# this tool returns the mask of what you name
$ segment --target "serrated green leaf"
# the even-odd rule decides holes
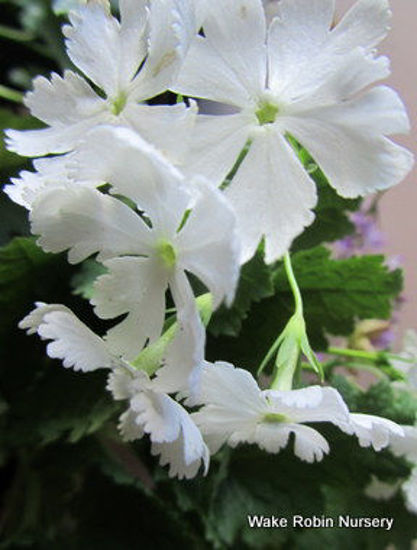
[[[60,257],[44,253],[36,244],[34,238],[17,237],[8,244],[0,249],[0,307],[2,311],[0,326],[1,331],[15,324],[24,312],[25,306],[32,296],[36,299],[42,299],[41,295],[36,295],[36,291],[47,280],[53,281],[55,271],[60,261]]]

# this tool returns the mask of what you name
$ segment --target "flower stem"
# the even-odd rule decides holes
[[[34,36],[30,33],[17,29],[12,28],[4,25],[0,25],[0,38],[9,40],[17,42],[28,42],[33,40]]]
[[[289,253],[287,252],[284,256],[284,265],[286,273],[293,295],[295,303],[295,313],[303,317],[303,305],[301,293],[296,280],[293,270]]]
[[[384,354],[380,352],[368,352],[360,350],[348,349],[332,347],[328,347],[327,353],[340,356],[356,358],[374,362],[378,361],[384,358]]]
[[[0,85],[0,98],[17,103],[22,103],[23,98],[23,94],[22,93],[7,87],[3,85]]]

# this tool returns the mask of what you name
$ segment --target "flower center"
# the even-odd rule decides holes
[[[256,114],[258,120],[260,125],[270,124],[276,121],[279,110],[278,106],[273,103],[267,101],[263,101],[258,105],[258,109],[255,114]]]
[[[118,96],[112,101],[111,108],[112,113],[117,116],[121,113],[126,105],[127,101],[127,94],[124,92],[120,92]]]
[[[168,269],[172,269],[176,262],[177,256],[176,251],[174,247],[170,242],[165,240],[161,240],[157,247],[157,253],[159,257]]]
[[[288,418],[285,415],[277,413],[268,413],[263,416],[262,421],[268,423],[279,423],[288,422]]]

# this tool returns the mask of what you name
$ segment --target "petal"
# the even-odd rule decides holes
[[[173,341],[167,348],[164,355],[164,366],[157,371],[154,388],[167,393],[180,392],[184,395],[198,395],[200,387],[201,370],[204,362],[205,340],[205,331],[197,309],[194,296],[191,287],[186,278],[184,273],[185,285],[184,303],[181,298],[181,293],[177,282],[174,293],[171,290],[177,310],[178,327]]]
[[[383,78],[389,73],[386,58],[375,59],[375,54],[372,49],[385,35],[390,14],[386,0],[367,0],[357,3],[348,15],[330,33],[330,25],[333,19],[334,1],[283,0],[279,5],[280,17],[274,20],[270,28],[268,43],[270,66],[270,87],[288,98],[307,97],[313,93],[320,96],[331,95],[331,88],[337,87],[346,97],[378,79]]]
[[[403,436],[399,435],[392,435],[390,439],[390,450],[394,455],[399,456],[403,456],[411,462],[417,462],[417,427],[413,426],[400,426],[403,430],[404,434]]]
[[[217,308],[224,298],[229,306],[233,300],[239,275],[239,261],[240,251],[238,238],[236,230],[236,221],[234,212],[223,193],[201,180],[196,186],[198,194],[195,204],[183,228],[178,235],[177,242],[179,254],[178,265],[183,269],[196,275],[204,284],[213,296],[213,307]]]
[[[269,83],[272,89],[280,89],[294,81],[300,74],[307,63],[322,53],[323,45],[329,37],[330,28],[334,15],[334,0],[281,0],[278,6],[278,16],[271,23],[268,35],[269,77]]]
[[[258,385],[252,375],[247,371],[242,369],[236,368],[231,364],[223,362],[217,362],[214,364],[206,364],[202,373],[202,378],[201,393],[199,403],[207,405],[215,405],[224,409],[225,413],[234,411],[244,418],[251,418],[267,412],[267,408],[265,400],[262,396]]]
[[[104,101],[100,98],[83,78],[72,71],[66,70],[63,77],[55,73],[51,74],[50,80],[42,76],[38,76],[33,82],[33,91],[29,92],[25,97],[25,104],[30,110],[32,115],[51,126],[57,126],[66,127],[70,125],[81,121],[91,116],[104,109],[105,105]]]
[[[329,446],[325,438],[315,430],[307,426],[298,424],[291,427],[291,431],[295,434],[294,453],[302,460],[311,463],[315,461],[320,461],[323,459],[324,455],[329,453]]]
[[[148,55],[143,68],[133,82],[131,88],[131,96],[137,100],[144,100],[155,96],[168,89],[176,77],[181,64],[188,49],[190,42],[196,31],[196,24],[193,0],[156,0],[151,3],[149,17],[149,44]]]
[[[149,387],[150,382],[149,378],[145,372],[136,370],[127,363],[119,368],[114,368],[107,379],[106,389],[111,392],[114,399],[119,400],[131,399],[139,392]]]
[[[305,147],[317,162],[334,188],[342,197],[355,197],[388,188],[400,182],[412,168],[413,156],[409,151],[393,143],[381,134],[407,129],[407,119],[402,105],[397,96],[384,88],[374,90],[357,99],[342,105],[315,109],[297,116],[289,117],[285,120],[286,129]]]
[[[350,424],[346,425],[340,423],[339,428],[346,433],[358,436],[360,447],[373,447],[375,451],[379,451],[389,445],[392,437],[404,436],[404,431],[399,425],[385,418],[363,414],[350,414]]]
[[[78,143],[92,127],[101,123],[106,122],[106,116],[101,113],[96,116],[65,127],[63,126],[33,130],[24,130],[20,131],[10,129],[6,131],[6,145],[9,150],[23,156],[33,157],[47,155],[51,153],[57,154],[66,153],[74,149]]]
[[[94,183],[77,181],[73,181],[69,176],[67,168],[67,164],[70,158],[70,154],[56,157],[48,157],[44,159],[39,159],[34,161],[35,172],[22,171],[19,175],[20,177],[11,179],[13,185],[6,185],[3,189],[6,194],[15,202],[30,210],[36,199],[43,193],[54,188],[58,188],[81,184],[90,187],[94,187]]]
[[[118,428],[120,432],[122,439],[127,442],[142,438],[144,434],[143,428],[136,423],[136,413],[129,408],[129,409],[122,414],[119,419]]]
[[[182,219],[189,202],[190,198],[183,186],[183,177],[179,171],[150,144],[146,142],[135,132],[128,128],[108,126],[101,126],[91,131],[88,138],[74,155],[71,170],[72,177],[101,182],[108,182],[114,187],[113,192],[121,194],[133,200],[151,218],[154,229],[161,233],[165,233],[164,238],[170,237],[177,229]],[[111,149],[112,155],[107,154]]]
[[[266,35],[266,24],[264,11],[261,0],[224,0],[220,2],[214,2],[210,5],[210,9],[204,22],[204,32],[210,44],[233,70],[238,79],[251,95],[255,96],[264,89],[266,81],[266,68],[267,70],[265,41]]]
[[[56,253],[69,249],[68,258],[70,263],[76,263],[82,261],[95,252],[99,252],[98,259],[102,259],[121,254],[143,254],[149,251],[149,229],[137,214],[121,201],[84,187],[77,188],[56,189],[43,193],[35,202],[31,213],[32,233],[40,236],[38,242],[45,251]]]
[[[156,263],[145,258],[128,257],[110,259],[104,263],[109,272],[97,279],[94,286],[94,293],[91,302],[95,307],[95,312],[101,319],[110,319],[126,314],[126,318],[107,332],[106,339],[110,348],[130,360],[135,358],[147,342],[152,343],[161,335],[164,321],[165,307],[165,293],[167,286],[167,278],[165,274]]]
[[[137,413],[136,422],[142,425],[145,432],[149,434],[152,444],[152,454],[161,454],[160,461],[161,465],[170,464],[169,476],[192,478],[197,474],[202,461],[205,463],[205,473],[208,467],[208,450],[203,441],[201,434],[191,418],[184,408],[167,395],[150,391],[140,393],[131,400],[131,408]]]
[[[233,448],[239,443],[245,443],[256,444],[262,449],[271,453],[277,453],[287,446],[290,434],[294,433],[295,437],[294,442],[294,452],[300,459],[310,463],[322,460],[323,456],[329,452],[329,446],[326,440],[314,429],[300,424],[260,423],[252,433],[236,432],[230,437],[228,442]]]
[[[43,340],[52,340],[47,347],[48,357],[62,359],[64,367],[86,372],[102,368],[111,368],[118,364],[119,360],[109,350],[105,342],[85,325],[65,306],[57,305],[38,304],[37,308],[20,322],[19,327],[23,329],[29,329],[27,333],[32,334],[36,331]]]
[[[128,104],[122,113],[122,118],[147,141],[155,146],[158,151],[171,162],[175,165],[182,165],[190,155],[190,150],[193,132],[196,121],[197,106],[195,102],[192,102],[189,108],[183,103],[171,106],[165,105],[152,105]]]
[[[120,33],[120,24],[101,3],[94,2],[80,8],[76,11],[70,13],[70,24],[63,27],[68,54],[73,63],[93,82],[105,92],[108,97],[116,98],[121,90],[126,89],[128,84],[133,77],[142,60],[141,56],[144,52],[140,40],[143,23],[138,29],[136,46],[130,51],[124,51]],[[126,29],[125,45],[131,46],[132,42],[127,36]]]
[[[410,478],[403,484],[402,489],[405,497],[407,510],[415,514],[417,513],[417,466],[412,471]]]
[[[189,429],[186,437],[182,432],[179,438],[171,443],[153,443],[151,449],[152,455],[160,455],[160,464],[163,466],[169,464],[169,476],[181,479],[191,479],[195,477],[200,469],[203,462],[205,476],[207,472],[209,464],[209,451],[200,434],[195,431],[194,432]],[[190,460],[195,456],[195,460]]]
[[[142,426],[144,431],[149,434],[152,442],[162,443],[163,442],[171,442],[177,439],[180,434],[183,415],[187,414],[183,408],[166,394],[149,391],[145,391],[137,394],[131,399],[131,408],[136,412],[136,422]]]
[[[268,390],[263,392],[267,397],[273,411],[288,416],[293,422],[331,422],[337,425],[341,422],[349,422],[349,411],[339,392],[333,388],[317,386],[312,386],[302,389],[287,391]]]
[[[119,0],[119,6],[121,23],[120,28],[120,43],[121,57],[120,62],[121,72],[126,75],[126,81],[129,81],[133,77],[147,53],[147,44],[146,27],[149,15],[147,8],[147,0]]]
[[[390,9],[388,0],[358,0],[352,7],[332,32],[332,39],[339,45],[339,50],[347,51],[358,46],[371,49],[380,43],[388,33],[392,14]]]
[[[171,88],[178,93],[197,98],[202,98],[243,108],[253,103],[253,99],[249,91],[234,70],[232,65],[218,52],[213,44],[205,38],[197,36],[192,42],[186,57],[177,78]],[[204,72],[200,68],[204,66]]]
[[[214,185],[219,186],[225,179],[234,166],[248,139],[252,128],[257,122],[253,114],[238,113],[240,114],[220,116],[214,115],[199,115],[192,137],[189,159],[183,169],[186,174],[192,175],[199,174],[204,176]]]
[[[238,228],[242,238],[242,263],[250,259],[254,254],[261,239],[265,236],[265,262],[272,263],[288,250],[292,242],[315,217],[311,209],[315,206],[317,199],[315,185],[304,169],[293,150],[281,134],[273,128],[265,128],[255,136],[248,153],[226,193],[234,207],[238,218]]]

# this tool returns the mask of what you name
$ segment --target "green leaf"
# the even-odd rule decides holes
[[[0,307],[2,311],[2,316],[0,324],[0,332],[14,325],[22,316],[32,300],[41,299],[44,295],[40,288],[48,282],[53,286],[67,273],[66,269],[62,269],[62,257],[44,253],[36,244],[33,238],[16,237],[6,246],[0,248]]]
[[[215,336],[222,334],[230,336],[237,336],[240,332],[243,320],[246,319],[253,303],[257,302],[273,294],[273,289],[271,269],[265,264],[261,253],[258,253],[252,260],[243,266],[235,299],[233,305],[229,308],[222,306],[213,316],[207,329]]]
[[[86,300],[91,300],[93,293],[93,288],[95,280],[101,275],[105,274],[108,270],[101,264],[93,259],[88,259],[82,263],[79,272],[75,274],[71,280],[71,286],[75,295],[79,295]]]
[[[38,370],[37,374],[30,384],[19,388],[13,387],[6,389],[14,389],[13,393],[15,401],[9,411],[5,413],[6,427],[1,437],[2,444],[6,446],[17,446],[22,444],[45,445],[62,438],[70,442],[76,442],[87,435],[97,431],[120,410],[121,404],[114,401],[105,389],[106,379],[104,373],[98,372],[86,374],[76,373],[65,369],[57,362],[52,363],[46,359],[44,370]]]

